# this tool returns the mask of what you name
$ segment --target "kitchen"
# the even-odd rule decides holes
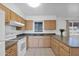
[[[79,56],[79,52],[78,54],[79,48],[79,41],[78,37],[79,31],[79,24],[78,17],[75,16],[79,16],[77,14],[78,10],[77,12],[77,7],[75,6],[79,5],[79,4],[64,4],[65,3],[61,4],[45,3],[46,4],[41,3],[41,5],[36,9],[30,10],[33,9],[26,4],[24,3],[0,3],[0,28],[1,26],[0,31],[1,31],[0,34],[1,37],[0,42],[0,56]],[[67,5],[69,9],[68,13],[70,12],[70,14],[67,14],[67,13],[62,10],[61,9],[66,9]],[[51,8],[48,6],[52,6],[52,8]],[[47,10],[45,9],[46,7],[47,9]],[[71,14],[74,13],[74,15]],[[71,6],[74,5],[73,7]],[[57,8],[54,7],[59,7]],[[49,12],[46,11],[51,11]],[[27,13],[25,14],[22,13]],[[64,5],[64,7],[62,6]],[[60,9],[58,8],[62,8]],[[52,11],[53,9],[53,13]],[[57,12],[54,12],[55,11]],[[73,16],[75,17],[72,17]]]

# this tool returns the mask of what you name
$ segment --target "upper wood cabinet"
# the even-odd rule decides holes
[[[15,15],[17,16],[16,19],[17,22],[21,22],[21,19],[19,15]]]
[[[5,23],[8,24],[11,22],[9,21],[15,21],[25,24],[25,20],[20,16],[18,15],[14,12],[8,8],[6,7],[2,4],[0,4],[0,10],[3,10],[5,13]],[[22,27],[18,28],[20,27],[16,28],[20,30],[25,30],[25,26]]]
[[[44,29],[47,30],[55,30],[56,28],[56,20],[44,20]]]
[[[33,20],[27,20],[26,23],[26,30],[32,30],[33,28]]]
[[[22,17],[22,22],[24,25],[23,27],[22,25],[22,30],[23,30],[27,29],[24,27],[26,27],[26,23],[24,22],[26,22]]]
[[[5,22],[9,22],[11,19],[10,20],[11,14],[10,10],[6,7],[4,5],[0,4],[0,10],[3,10],[5,13]]]
[[[15,14],[12,10],[11,12],[11,20],[15,20],[15,22],[17,17],[16,12]]]
[[[16,20],[16,21],[24,24],[24,26],[20,27],[16,27],[17,30],[25,30],[26,28],[26,20],[19,16],[18,16]]]
[[[22,23],[24,23],[24,19],[18,15],[16,15],[16,21]]]
[[[10,22],[11,18],[11,12],[7,7],[5,10],[5,22]]]

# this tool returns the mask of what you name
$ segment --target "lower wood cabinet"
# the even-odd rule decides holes
[[[69,52],[68,52],[62,48],[60,48],[60,56],[69,56]]]
[[[75,56],[79,56],[79,46],[78,48],[76,47],[77,48],[72,47],[71,49],[70,47],[70,55]]]
[[[52,49],[56,52],[54,52],[56,56],[57,55],[58,57],[59,53],[59,45],[55,44],[54,45],[54,49]]]
[[[56,56],[69,56],[70,55],[69,51],[69,47],[68,47],[56,39],[55,38],[51,38],[51,48],[54,52]]]
[[[49,49],[50,45],[50,36],[42,36],[42,38],[37,37],[39,38],[39,47],[48,47]]]
[[[14,44],[7,49],[5,51],[5,55],[8,56],[17,56],[17,43]]]
[[[31,36],[28,38],[28,47],[32,47],[33,48],[38,47],[38,39]]]
[[[29,36],[28,41],[28,47],[50,47],[50,36]]]
[[[58,38],[53,38],[52,36],[51,41],[51,48],[57,57],[58,56],[79,56],[79,47],[71,47],[58,40],[60,38],[56,39]]]

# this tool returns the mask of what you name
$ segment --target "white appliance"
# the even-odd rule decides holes
[[[16,37],[16,27],[15,26],[11,26],[7,24],[5,26],[5,37],[6,41],[9,40],[17,38]]]
[[[24,26],[24,24],[16,21],[10,21],[10,25],[20,27]]]
[[[18,37],[17,50],[17,55],[20,56],[26,56],[26,36],[20,36]]]

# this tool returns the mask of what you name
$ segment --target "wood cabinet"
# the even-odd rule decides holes
[[[62,47],[65,51],[70,52],[70,50],[69,46],[66,45],[62,43],[60,43],[60,47]]]
[[[52,38],[51,41],[51,49],[54,51],[55,55],[59,56],[59,52],[60,48],[59,50],[60,46],[59,48],[59,42],[54,38]]]
[[[24,19],[20,16],[18,15],[14,12],[8,8],[6,7],[2,4],[0,4],[0,9],[4,11],[5,13],[5,22],[8,23],[13,20],[17,21],[18,22],[24,23]]]
[[[18,22],[22,22],[22,20],[20,16],[18,14],[16,20]]]
[[[28,49],[28,36],[26,36],[26,49]]]
[[[56,20],[44,20],[44,29],[47,30],[56,30]]]
[[[20,22],[24,24],[25,25],[21,27],[20,30],[25,30],[26,28],[25,29],[26,25],[25,20],[22,18],[20,18]]]
[[[27,20],[26,23],[26,30],[32,30],[33,28],[33,20]]]
[[[49,49],[50,45],[50,36],[41,36],[41,38],[39,37],[38,36],[39,40],[39,47],[48,47]]]
[[[79,56],[79,52],[78,54],[79,50],[79,47],[72,47],[65,44],[61,41],[58,40],[59,38],[58,39],[53,37],[51,39],[51,49],[54,51],[55,55],[62,56]]]
[[[5,14],[5,22],[9,23],[11,19],[11,11],[7,8],[6,7]]]
[[[71,49],[70,47],[70,55],[73,56],[79,56],[79,47],[74,48],[73,46]]]
[[[40,40],[35,37],[37,36],[29,36],[28,39],[28,47],[33,47],[31,48],[38,47],[38,41]]]
[[[60,49],[60,56],[69,56],[69,51],[68,53],[65,49],[61,48]]]
[[[42,48],[40,47],[45,48],[43,47],[49,48],[50,46],[50,36],[29,36],[28,41],[28,47],[39,47]]]
[[[54,42],[52,38],[50,41],[50,46],[53,51],[54,46]]]
[[[16,20],[16,21],[24,24],[24,26],[18,27],[15,28],[18,30],[25,30],[26,28],[26,20],[21,17],[17,15]]]
[[[14,44],[7,49],[5,51],[5,55],[8,56],[17,56],[17,43]]]
[[[5,22],[8,23],[11,19],[10,20],[11,14],[10,10],[6,7],[4,5],[0,4],[0,10],[3,10],[5,13]]]
[[[16,13],[15,14],[12,10],[11,13],[11,20],[16,21],[17,16]]]

